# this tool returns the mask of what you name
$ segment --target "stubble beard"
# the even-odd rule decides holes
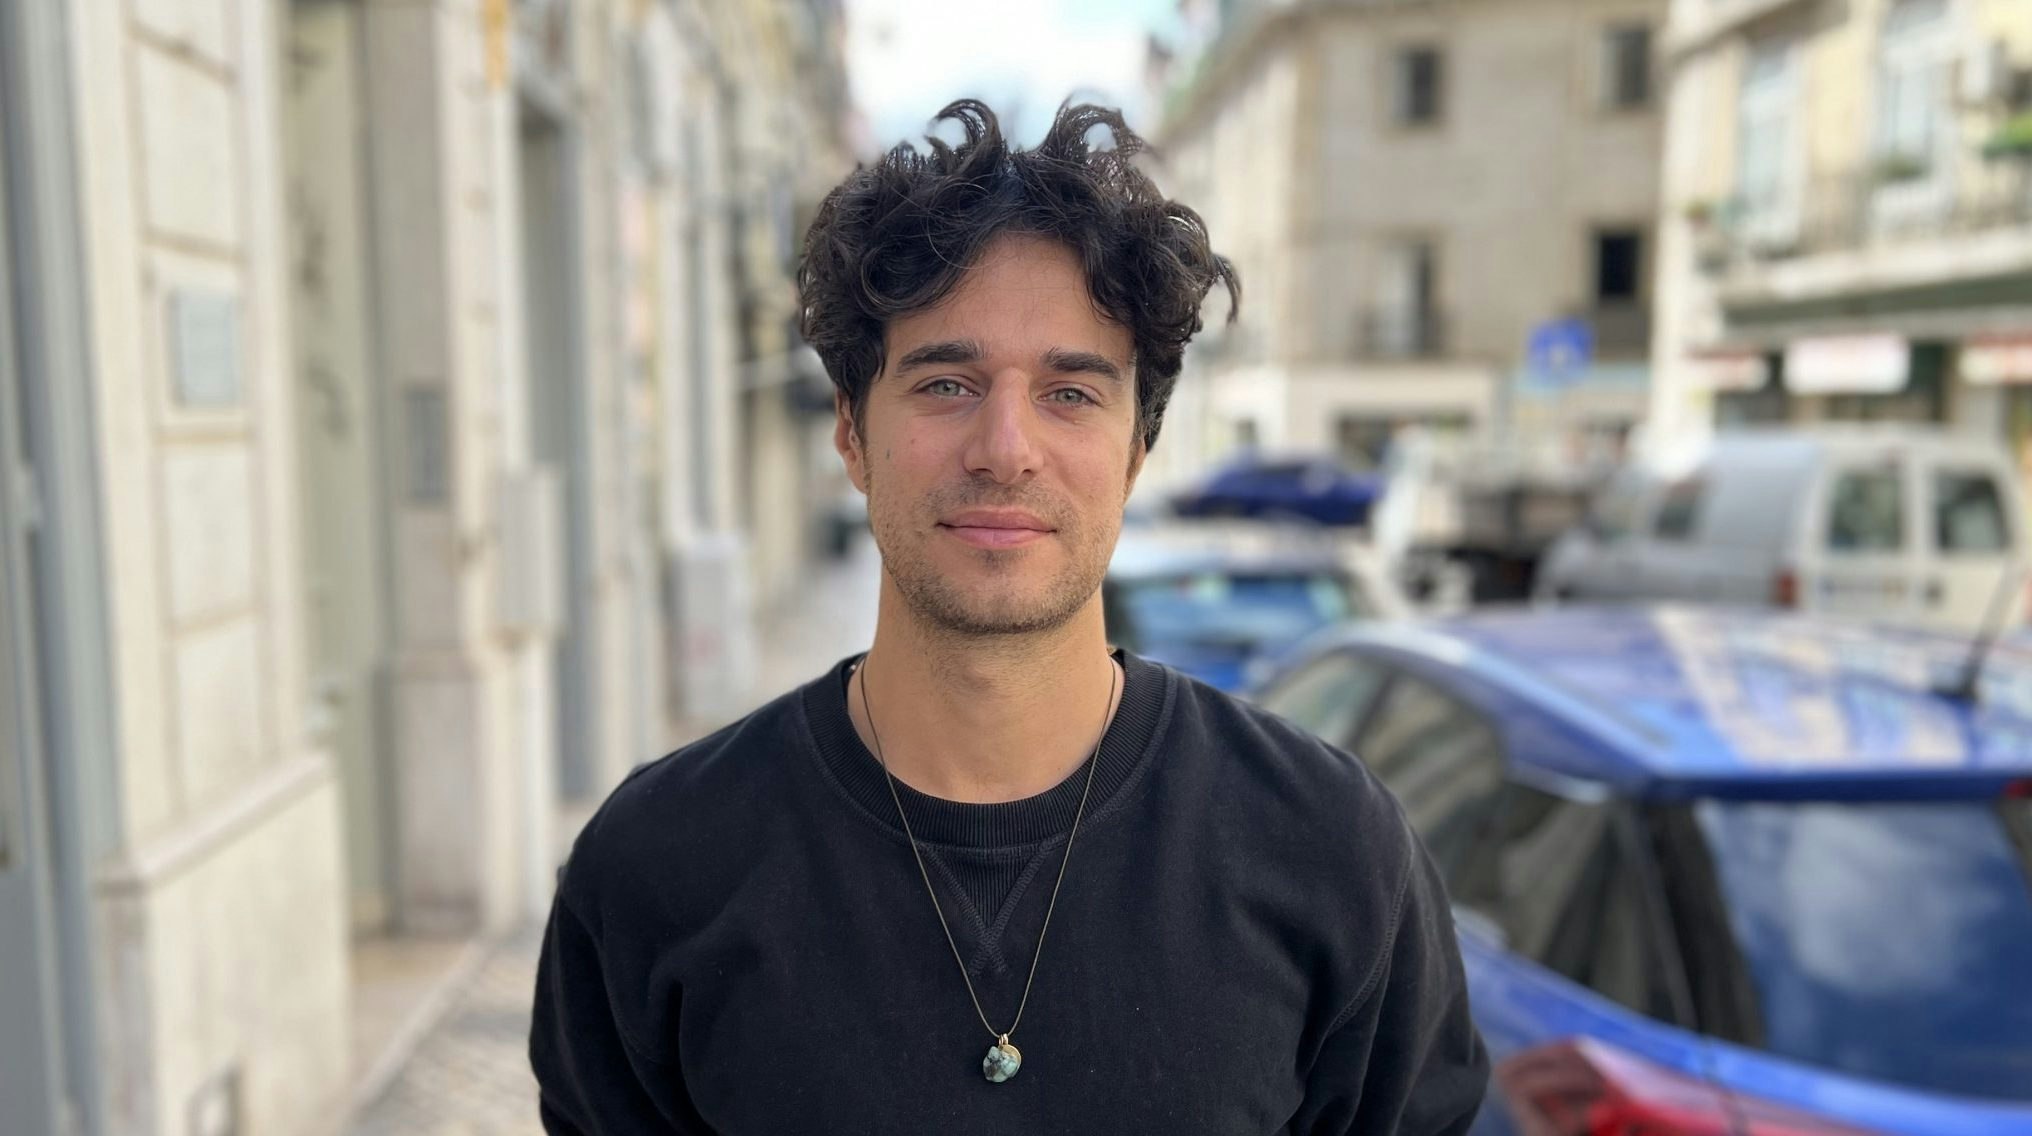
[[[1048,502],[1022,499],[975,483],[940,488],[914,507],[885,508],[870,470],[867,487],[871,528],[886,571],[914,615],[926,626],[953,637],[971,639],[1035,636],[1063,628],[1091,601],[1105,575],[1110,549],[1074,516]],[[995,580],[1025,573],[1025,559],[1035,555],[1035,548],[1004,550],[966,549],[985,569],[990,581],[973,587],[962,586],[921,555],[923,543],[933,539],[934,519],[964,507],[1011,506],[1029,509],[1058,530],[1045,539],[1057,541],[1065,548],[1068,565],[1033,596],[995,587]]]

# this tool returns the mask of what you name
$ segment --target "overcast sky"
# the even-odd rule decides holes
[[[857,105],[866,123],[868,144],[878,151],[904,139],[919,140],[931,115],[955,97],[981,97],[1003,117],[1005,129],[1019,141],[1034,143],[1048,123],[1050,113],[1070,92],[1124,108],[1131,126],[1148,133],[1158,124],[1146,121],[1142,85],[1146,33],[1169,25],[1177,0],[847,0],[848,62]]]

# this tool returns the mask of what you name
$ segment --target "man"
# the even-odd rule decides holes
[[[1163,198],[1130,161],[1139,144],[1114,111],[1067,106],[1036,150],[1009,149],[987,107],[963,101],[941,113],[965,130],[959,146],[900,147],[832,192],[811,228],[800,273],[805,331],[838,388],[836,444],[868,508],[884,564],[873,648],[725,730],[634,773],[589,823],[564,870],[542,957],[530,1048],[550,1133],[1362,1133],[1462,1133],[1487,1084],[1442,886],[1394,802],[1354,760],[1271,716],[1106,644],[1099,590],[1134,485],[1212,285],[1238,286],[1193,212]],[[1108,126],[1116,146],[1091,148],[1088,133]]]

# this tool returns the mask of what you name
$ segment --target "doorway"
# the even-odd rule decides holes
[[[578,227],[573,188],[573,140],[560,114],[525,95],[519,109],[518,169],[524,265],[523,321],[526,333],[532,457],[536,463],[557,470],[563,504],[565,616],[554,646],[557,791],[564,800],[580,800],[605,789],[600,780],[598,693],[593,681],[596,652],[593,602],[594,547],[591,464],[587,440],[590,422],[580,361],[583,333],[578,284]]]
[[[307,644],[316,710],[330,745],[341,787],[351,921],[355,938],[389,931],[395,918],[393,795],[386,668],[392,653],[391,587],[382,386],[377,377],[368,283],[371,245],[362,121],[365,104],[361,6],[352,0],[298,0],[290,6],[285,78],[285,150],[302,510]]]

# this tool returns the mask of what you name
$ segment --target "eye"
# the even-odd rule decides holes
[[[920,388],[923,392],[945,397],[959,397],[968,393],[967,388],[957,380],[949,378],[939,378],[931,381]]]
[[[1048,395],[1049,399],[1068,406],[1091,405],[1096,401],[1085,392],[1077,388],[1068,387],[1055,390]]]

